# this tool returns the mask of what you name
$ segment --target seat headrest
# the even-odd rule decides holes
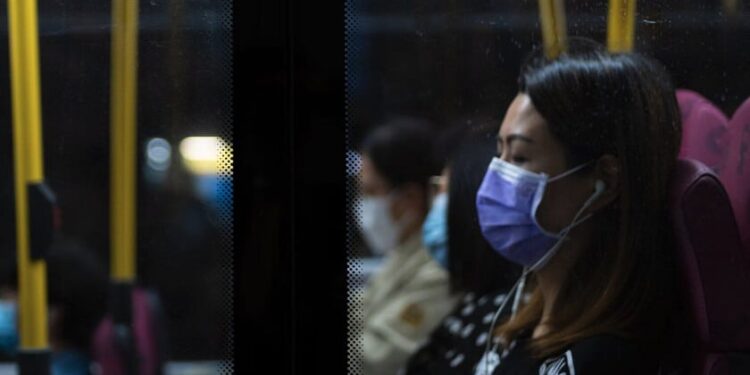
[[[708,100],[698,93],[694,91],[686,89],[676,89],[675,91],[676,97],[681,114],[683,120],[689,117],[695,104]]]
[[[750,350],[750,272],[750,263],[742,248],[738,230],[727,194],[717,176],[704,164],[694,160],[680,159],[677,165],[671,188],[671,218],[677,242],[677,259],[682,282],[680,286],[691,314],[692,327],[702,349],[710,351],[729,351]]]
[[[720,177],[730,198],[746,253],[750,253],[750,97],[737,109],[732,119],[729,129],[729,135],[730,141],[725,163],[720,173]]]
[[[720,173],[726,158],[729,140],[728,135],[728,129],[729,119],[721,110],[708,100],[699,94],[690,90],[679,89],[676,94],[682,120],[682,137],[679,158],[688,158],[700,161],[708,166],[716,173]]]

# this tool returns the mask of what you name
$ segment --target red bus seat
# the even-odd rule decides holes
[[[683,126],[682,140],[679,157],[697,160],[708,166],[716,173],[720,173],[724,166],[729,142],[728,133],[729,121],[726,115],[711,102],[696,92],[679,88],[676,93],[678,104],[680,108]]]
[[[156,294],[143,288],[135,287],[132,292],[133,316],[133,333],[138,362],[136,366],[138,375],[161,375],[166,358],[166,344],[165,327],[158,298]],[[106,316],[95,331],[92,347],[93,360],[97,365],[99,373],[107,375],[127,375],[125,357],[118,347],[112,317]]]
[[[733,208],[737,223],[740,230],[740,234],[746,253],[750,253],[750,97],[736,111],[730,123],[729,130],[730,142],[725,167],[721,170],[720,177],[725,187]]]
[[[665,373],[720,375],[729,374],[750,373],[750,262],[747,255],[742,249],[738,230],[727,194],[717,176],[705,165],[695,160],[679,160],[671,185],[670,213],[676,239],[676,255],[684,316],[675,316],[676,325],[673,339],[680,352],[674,357],[666,360]]]

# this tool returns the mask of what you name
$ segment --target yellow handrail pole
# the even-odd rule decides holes
[[[138,0],[112,0],[112,20],[113,24],[111,54],[112,59],[111,64],[111,170],[111,270],[112,279],[117,282],[131,283],[135,281],[136,276],[135,261],[136,257],[135,240],[136,165],[136,146],[137,54]]]
[[[137,98],[138,0],[112,0],[111,72],[110,113],[111,131],[110,206],[111,244],[110,269],[112,285],[112,292],[110,312],[118,334],[117,339],[127,374],[138,373],[138,363],[132,331],[132,290],[136,281],[136,162]]]
[[[44,259],[32,260],[30,256],[29,214],[27,189],[30,184],[39,184],[43,182],[42,144],[38,32],[36,0],[8,0],[8,10],[13,120],[13,136],[17,232],[17,263],[19,271],[20,333],[20,350],[48,350],[48,333],[46,275]]]
[[[17,361],[20,374],[49,374],[51,353],[49,346],[46,270],[44,255],[52,237],[51,205],[46,207],[39,204],[53,203],[53,195],[44,183],[40,88],[39,43],[36,0],[8,0],[9,41],[11,86],[14,165],[14,183],[16,203],[16,233],[19,303],[20,346]]]
[[[567,31],[564,7],[563,0],[539,0],[539,8],[541,25],[544,48],[547,58],[554,59],[567,49]]]
[[[635,24],[636,0],[610,0],[609,9],[607,35],[607,45],[609,51],[615,53],[632,51],[634,46]]]

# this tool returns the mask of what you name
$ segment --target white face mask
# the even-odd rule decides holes
[[[391,200],[390,195],[383,197],[361,197],[359,214],[355,213],[356,214],[360,228],[368,245],[372,251],[378,255],[382,255],[395,248],[398,244],[403,225],[393,220],[390,213]]]

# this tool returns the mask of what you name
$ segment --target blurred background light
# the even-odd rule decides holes
[[[227,162],[231,159],[232,152],[231,145],[219,137],[213,136],[195,136],[184,138],[180,143],[179,148],[182,159],[187,169],[194,174],[201,175],[224,173],[231,173],[231,163]]]
[[[171,158],[172,148],[170,143],[163,138],[151,138],[147,143],[146,149],[147,163],[148,167],[157,171],[164,171],[168,169],[171,163]]]

